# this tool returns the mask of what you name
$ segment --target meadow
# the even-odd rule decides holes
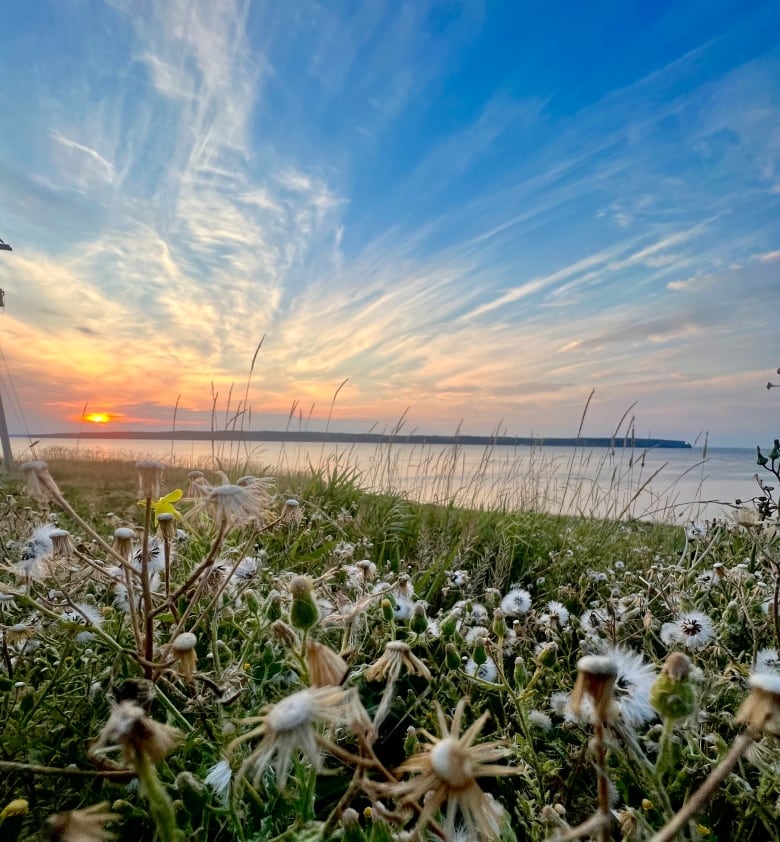
[[[92,840],[393,840],[746,839],[779,840],[780,624],[778,617],[780,545],[775,498],[780,458],[778,447],[758,460],[766,490],[735,513],[683,526],[633,519],[621,496],[612,519],[547,513],[536,507],[469,508],[456,501],[427,504],[398,494],[365,492],[360,475],[337,461],[306,472],[271,476],[269,469],[229,459],[213,470],[166,467],[154,461],[75,459],[53,453],[0,480],[2,536],[0,583],[0,839]]]

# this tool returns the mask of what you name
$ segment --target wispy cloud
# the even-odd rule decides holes
[[[90,60],[63,79],[11,67],[30,102],[53,102],[67,89],[67,107],[33,109],[19,133],[33,139],[25,148],[0,139],[0,181],[12,218],[4,237],[24,244],[0,265],[0,280],[9,293],[7,354],[27,403],[52,407],[51,426],[64,405],[80,409],[86,399],[113,401],[126,417],[164,424],[178,395],[189,424],[210,409],[212,387],[223,395],[244,376],[259,337],[266,335],[251,394],[255,412],[279,418],[292,401],[324,408],[343,379],[336,415],[387,423],[411,404],[419,425],[451,430],[462,417],[477,432],[502,421],[515,432],[567,433],[591,385],[600,389],[593,423],[604,423],[638,397],[655,430],[683,436],[695,413],[716,416],[717,392],[708,374],[718,364],[726,377],[759,370],[772,330],[768,309],[777,252],[778,113],[780,102],[777,43],[751,48],[747,32],[768,32],[772,9],[759,10],[704,36],[671,9],[653,24],[665,60],[638,62],[619,84],[599,79],[596,68],[571,68],[568,86],[548,87],[544,57],[481,60],[496,29],[491,4],[371,3],[354,10],[340,3],[173,2],[147,5],[113,0],[96,13],[112,47],[111,59],[90,41],[76,45]],[[722,428],[735,437],[742,422],[735,411]]]

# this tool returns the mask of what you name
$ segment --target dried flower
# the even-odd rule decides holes
[[[126,700],[114,706],[107,722],[90,752],[97,754],[108,753],[116,750],[120,750],[126,762],[135,766],[139,755],[144,755],[154,764],[158,763],[168,755],[178,744],[181,734],[177,729],[149,718],[141,707],[132,701]]]
[[[404,803],[424,801],[413,832],[421,833],[446,801],[448,805],[444,829],[449,839],[455,834],[457,813],[461,815],[471,838],[493,839],[500,835],[503,809],[481,789],[477,782],[477,778],[502,776],[519,773],[517,768],[500,765],[493,762],[509,756],[510,750],[504,744],[494,741],[473,745],[490,715],[486,712],[461,734],[461,728],[466,700],[461,699],[456,707],[451,725],[447,723],[441,707],[437,704],[437,716],[441,738],[423,731],[426,742],[421,744],[421,751],[406,760],[397,770],[397,774],[410,773],[417,776],[409,780],[388,785],[384,788],[393,797]]]
[[[178,670],[187,684],[191,684],[197,663],[197,657],[195,649],[197,644],[197,639],[196,635],[190,632],[185,632],[176,636],[170,644],[170,651],[177,663]]]
[[[387,643],[384,652],[377,661],[366,669],[365,674],[366,681],[376,681],[385,680],[389,683],[395,682],[399,676],[403,667],[409,673],[422,676],[427,681],[431,681],[431,674],[426,665],[414,655],[409,645],[401,641],[394,640]]]
[[[203,782],[220,798],[226,798],[232,778],[232,769],[230,764],[227,760],[223,758],[210,768]]]
[[[26,494],[34,499],[41,501],[46,501],[52,498],[52,492],[59,493],[59,490],[49,472],[47,462],[39,460],[33,460],[21,464],[20,468],[24,476],[26,483]]]
[[[531,595],[527,590],[520,588],[513,588],[505,595],[501,601],[500,606],[506,617],[518,617],[526,613],[530,610],[532,604]]]
[[[114,834],[105,830],[106,823],[115,821],[120,818],[119,814],[110,812],[108,802],[104,802],[82,809],[56,814],[47,819],[47,824],[52,838],[61,842],[103,842],[114,838]]]
[[[135,533],[134,529],[127,527],[120,527],[114,530],[114,538],[112,547],[116,553],[127,560],[132,557],[134,550],[133,541],[134,543]]]
[[[213,487],[206,479],[203,472],[198,470],[193,470],[188,473],[189,484],[187,493],[187,497],[193,499],[207,498]]]
[[[254,729],[234,740],[227,748],[228,755],[239,745],[259,737],[260,743],[245,760],[239,771],[239,777],[251,771],[252,781],[256,786],[266,768],[274,769],[279,789],[283,789],[288,777],[294,752],[298,750],[305,754],[315,770],[320,770],[322,765],[320,740],[327,742],[317,732],[315,727],[317,723],[357,725],[360,719],[364,726],[368,719],[353,688],[346,690],[340,687],[308,688],[285,698],[268,708],[262,715],[244,720],[249,724],[258,723]]]
[[[73,553],[73,547],[69,531],[64,529],[56,528],[49,531],[49,537],[52,543],[52,556],[59,558],[70,558]]]
[[[662,627],[660,635],[663,642],[668,645],[679,643],[691,650],[699,649],[712,640],[714,635],[712,622],[706,614],[698,611],[691,611],[679,616],[671,623],[665,623]]]
[[[190,518],[200,514],[206,509],[211,510],[217,523],[223,527],[232,526],[240,526],[259,521],[263,519],[265,498],[254,488],[228,484],[212,487],[205,496],[199,499],[188,514]]]
[[[780,675],[768,672],[755,672],[749,678],[750,693],[741,706],[735,718],[736,722],[745,724],[754,731],[764,731],[774,734],[780,734]]]
[[[613,694],[613,689],[617,675],[617,666],[614,660],[608,657],[591,655],[580,658],[577,664],[578,673],[576,683],[570,699],[569,705],[574,715],[579,717],[584,713],[583,705],[587,699],[592,703],[594,715],[597,721],[608,722],[612,720],[616,712]]]
[[[139,496],[146,498],[158,498],[160,495],[160,483],[165,466],[161,462],[153,460],[144,460],[136,462],[135,466],[138,472],[139,486]]]
[[[310,687],[336,686],[341,685],[346,677],[348,670],[348,665],[340,656],[327,646],[313,640],[308,640],[306,646],[306,657]]]

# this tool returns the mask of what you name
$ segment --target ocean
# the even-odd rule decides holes
[[[701,448],[644,450],[597,448],[507,446],[314,443],[286,442],[236,442],[88,439],[42,439],[31,449],[27,439],[11,439],[15,459],[62,457],[156,459],[170,465],[208,470],[221,468],[234,479],[243,473],[287,474],[314,469],[348,471],[365,490],[399,492],[419,501],[511,510],[532,508],[549,512],[604,517],[632,517],[681,523],[730,516],[735,499],[747,500],[761,493],[754,476],[758,471],[766,482],[774,478],[755,464],[755,450],[744,448],[709,448],[705,454]]]

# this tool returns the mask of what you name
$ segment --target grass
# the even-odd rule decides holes
[[[445,838],[652,838],[678,817],[677,839],[779,838],[776,819],[780,787],[772,696],[768,716],[735,721],[755,671],[778,677],[776,623],[778,536],[772,522],[748,518],[712,523],[698,530],[630,519],[646,476],[629,451],[599,456],[606,482],[588,490],[571,481],[592,455],[578,450],[556,471],[558,488],[547,487],[543,453],[531,453],[532,469],[501,506],[481,505],[497,478],[489,448],[476,472],[466,472],[461,452],[420,450],[407,457],[387,446],[366,475],[338,456],[315,470],[286,472],[270,490],[259,483],[233,484],[241,475],[270,473],[231,451],[217,461],[226,475],[211,472],[192,488],[186,468],[171,468],[159,492],[150,478],[142,496],[135,463],[47,454],[43,499],[32,498],[20,477],[2,477],[0,594],[0,838],[45,839],[52,815],[60,827],[90,820],[81,810],[105,803],[94,822],[127,839],[271,840]],[[586,653],[606,656],[617,671],[607,706],[597,715],[597,682],[590,681],[582,706],[571,700]],[[152,506],[161,494],[182,487],[180,534],[155,537]],[[670,695],[697,700],[682,717],[671,713],[663,668],[671,653],[684,655],[690,668]],[[399,478],[433,459],[438,485],[400,495]],[[117,556],[113,533],[125,525],[133,529],[133,556]],[[57,525],[70,533],[70,549],[54,550],[50,530]],[[320,658],[328,664],[330,690],[314,690]],[[694,817],[680,812],[696,792],[702,804]],[[442,809],[427,809],[426,790],[439,794]],[[177,652],[194,635],[192,657]],[[558,511],[544,511],[543,499],[558,501]]]

